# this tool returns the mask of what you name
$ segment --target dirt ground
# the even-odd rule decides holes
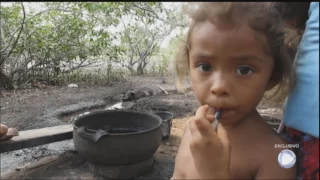
[[[161,84],[162,88],[168,89],[173,88],[174,81],[169,81],[172,79],[167,78],[168,83],[162,84],[163,77],[131,77],[107,86],[88,87],[70,88],[66,86],[61,87],[45,86],[41,88],[29,89],[19,89],[12,91],[1,90],[0,93],[1,100],[0,104],[1,112],[1,122],[11,127],[14,127],[21,131],[29,129],[41,128],[35,125],[41,120],[38,118],[46,113],[57,109],[61,107],[76,104],[101,100],[103,100],[105,104],[112,104],[112,103],[120,100],[122,91],[123,93],[130,89],[134,89],[141,86],[157,85]]]
[[[50,119],[43,118],[48,113],[67,106],[95,101],[103,101],[102,105],[110,105],[120,100],[122,92],[125,92],[130,89],[134,89],[142,86],[161,85],[164,89],[168,91],[168,94],[162,94],[150,97],[146,97],[138,100],[132,108],[137,109],[144,109],[152,111],[169,111],[174,113],[174,118],[171,133],[171,137],[167,140],[163,140],[162,144],[160,147],[159,152],[166,156],[175,157],[181,140],[185,123],[189,117],[193,114],[198,106],[198,103],[192,91],[185,94],[177,93],[175,89],[175,81],[174,77],[166,77],[163,83],[164,78],[155,76],[153,77],[136,77],[127,78],[108,86],[70,88],[66,86],[61,87],[45,86],[41,88],[31,89],[20,89],[13,91],[6,91],[2,90],[0,95],[1,97],[1,122],[10,127],[15,127],[20,131],[64,124],[69,122],[62,120],[49,123],[44,123],[44,121],[50,121]],[[277,102],[268,100],[264,100],[258,105],[258,110],[269,117],[275,117],[278,121],[282,114],[281,108],[283,100]]]

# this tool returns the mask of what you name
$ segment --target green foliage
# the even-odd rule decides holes
[[[32,8],[27,2],[21,3],[14,2],[9,6],[1,6],[0,14],[1,18],[0,31],[1,35],[0,48],[1,52],[0,65],[1,71],[7,76],[17,83],[20,75],[18,72],[25,72],[29,78],[33,76],[35,69],[46,69],[43,75],[52,80],[65,83],[65,79],[61,78],[68,75],[70,82],[75,79],[77,80],[89,79],[88,82],[95,76],[91,74],[72,73],[72,71],[78,72],[79,69],[87,64],[91,64],[97,61],[103,61],[109,65],[109,69],[107,74],[99,73],[106,76],[107,79],[95,78],[99,80],[109,82],[114,76],[118,77],[122,76],[114,70],[113,64],[121,64],[125,68],[132,70],[133,66],[138,66],[137,70],[143,70],[149,62],[152,56],[158,52],[160,44],[165,36],[167,36],[176,25],[167,22],[168,19],[174,21],[174,14],[175,9],[169,10],[164,8],[162,2],[52,2],[38,3],[43,9]],[[119,28],[124,19],[127,19],[124,29]],[[111,32],[109,27],[114,27],[119,32]],[[167,62],[165,61],[160,63],[164,68]],[[24,18],[23,7],[26,9]],[[74,76],[79,76],[78,79]]]
[[[64,85],[74,83],[84,86],[84,85],[89,86],[104,85],[108,85],[119,81],[127,76],[128,76],[128,74],[125,70],[121,70],[103,71],[99,70],[96,72],[87,72],[79,70],[76,70],[66,74],[61,74],[55,77],[53,80],[54,83],[60,85]]]

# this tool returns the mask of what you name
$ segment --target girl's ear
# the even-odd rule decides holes
[[[267,85],[265,90],[268,91],[275,87],[278,83],[279,85],[279,83],[281,79],[281,74],[278,72],[273,72],[271,77],[270,78],[270,79]]]

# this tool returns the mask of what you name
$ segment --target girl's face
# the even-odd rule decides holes
[[[260,101],[265,91],[272,88],[275,84],[269,81],[273,71],[274,61],[272,57],[268,55],[262,41],[266,41],[266,39],[258,39],[254,32],[246,25],[224,28],[218,28],[213,24],[208,21],[205,21],[196,25],[190,38],[189,62],[190,66],[190,73],[193,89],[197,98],[201,105],[207,104],[215,110],[218,109],[223,109],[224,111],[220,117],[221,123],[228,125],[235,124],[252,113]]]

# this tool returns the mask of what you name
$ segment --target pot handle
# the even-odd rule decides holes
[[[100,129],[96,131],[94,132],[96,133],[88,133],[87,129],[83,126],[78,128],[77,127],[77,132],[80,138],[81,137],[83,139],[96,143],[98,142],[100,138],[104,136],[109,135],[109,133],[105,131]]]

